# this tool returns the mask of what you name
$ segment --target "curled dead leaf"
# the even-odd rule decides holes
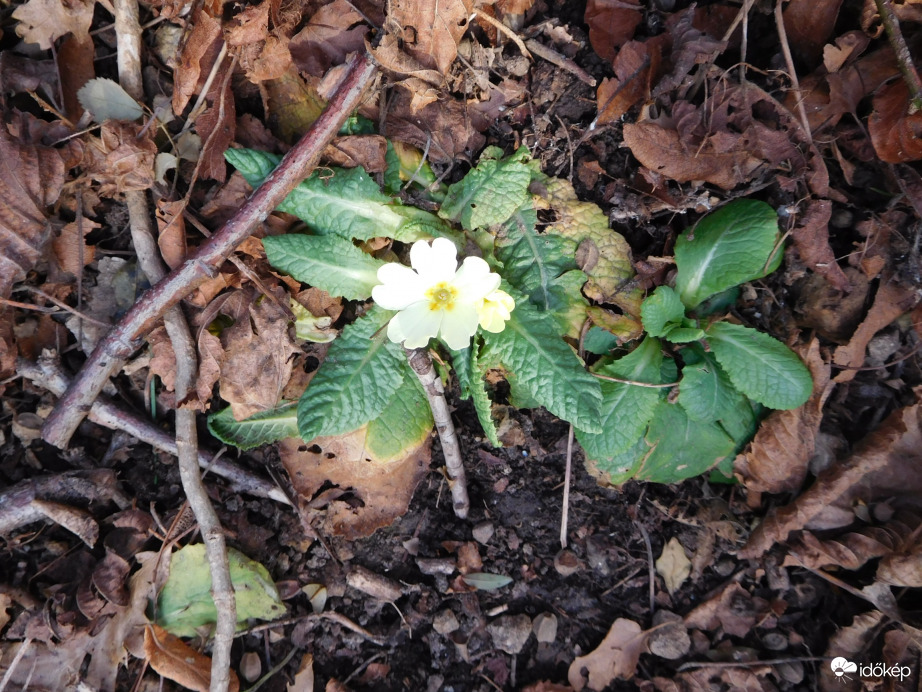
[[[890,163],[922,160],[922,113],[910,113],[909,90],[904,80],[898,79],[878,89],[873,99],[873,111],[868,121],[868,129],[873,146],[881,160]]]
[[[145,628],[144,639],[144,652],[152,669],[161,675],[195,692],[209,692],[211,679],[211,659],[193,649],[179,638],[167,632],[156,624],[151,624]],[[235,672],[230,670],[229,692],[239,692],[239,681]]]
[[[598,647],[587,655],[576,658],[570,665],[568,673],[568,681],[575,690],[589,689],[599,691],[604,689],[616,679],[629,679],[634,676],[640,655],[645,652],[649,633],[643,630],[636,622],[619,617],[612,625],[607,635]]]
[[[608,61],[615,59],[617,49],[633,38],[635,30],[643,18],[643,16],[638,0],[588,0],[584,18],[589,27],[590,42],[597,55]]]
[[[142,123],[107,121],[102,125],[99,137],[87,137],[84,165],[86,173],[99,184],[97,192],[101,197],[113,197],[128,191],[141,191],[152,187],[155,178],[154,165],[157,149],[153,139],[153,128],[148,128],[142,136]]]

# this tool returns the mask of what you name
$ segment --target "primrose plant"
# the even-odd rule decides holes
[[[486,375],[506,381],[508,403],[521,409],[540,406],[573,425],[590,467],[603,481],[618,484],[632,477],[670,483],[699,474],[728,459],[754,435],[763,408],[792,408],[804,402],[812,389],[810,374],[795,354],[770,336],[714,316],[731,289],[774,271],[781,257],[777,220],[771,208],[760,202],[737,200],[705,218],[676,244],[676,287],[661,286],[645,299],[635,280],[628,245],[596,205],[579,201],[568,181],[546,176],[524,148],[508,156],[491,146],[463,179],[447,188],[434,184],[434,176],[417,151],[389,142],[384,192],[362,168],[320,170],[301,183],[278,208],[304,219],[310,231],[263,239],[269,263],[298,280],[353,302],[357,316],[335,339],[301,399],[237,422],[228,408],[211,416],[209,427],[218,438],[244,449],[294,435],[306,439],[348,433],[367,425],[366,457],[380,464],[404,456],[434,423],[441,434],[450,476],[464,473],[449,460],[450,420],[428,350],[436,348],[457,377],[462,398],[471,399],[487,440],[499,447]],[[238,148],[225,155],[254,188],[259,185],[279,162],[279,156]],[[438,213],[403,204],[399,191],[412,186]],[[297,334],[316,334],[313,316],[298,311]],[[373,255],[358,246],[374,237],[391,240]],[[589,369],[582,355],[590,353],[595,361]]]

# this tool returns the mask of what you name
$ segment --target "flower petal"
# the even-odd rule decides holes
[[[450,241],[444,238],[436,238],[431,245],[425,241],[417,241],[411,248],[410,254],[411,264],[428,287],[441,282],[449,282],[455,274],[457,267],[457,251],[455,245]]]
[[[372,289],[372,298],[383,308],[389,310],[401,310],[413,303],[424,299],[425,286],[418,274],[409,268],[397,263],[388,263],[378,269],[377,277],[382,283]]]
[[[480,318],[478,310],[480,301],[472,302],[466,302],[457,301],[450,311],[446,312],[439,331],[439,336],[451,349],[458,350],[468,347],[472,336],[476,331]]]
[[[444,311],[430,309],[428,301],[423,301],[412,304],[397,314],[390,322],[388,328],[388,336],[393,342],[403,343],[406,348],[418,348],[426,346],[431,338],[437,335],[444,316]]]
[[[488,264],[482,259],[478,257],[466,257],[456,274],[452,284],[467,301],[481,300],[500,286],[500,275],[491,272]]]
[[[505,326],[505,322],[510,318],[511,313],[515,306],[515,301],[509,294],[501,290],[496,290],[486,297],[480,312],[480,326],[487,331],[495,333],[501,332]]]

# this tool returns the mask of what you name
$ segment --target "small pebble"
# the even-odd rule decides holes
[[[247,652],[242,656],[239,670],[243,678],[249,682],[253,682],[258,679],[261,673],[261,662],[259,656],[254,652]]]
[[[508,654],[515,655],[520,652],[532,633],[532,620],[528,615],[515,615],[503,616],[488,624],[487,628],[496,647]]]
[[[662,658],[673,660],[679,659],[687,654],[691,647],[691,640],[681,616],[666,610],[659,610],[654,614],[653,621],[654,626],[670,623],[653,631],[648,642],[648,647],[651,653]]]
[[[768,649],[774,651],[780,651],[785,650],[788,646],[788,640],[785,635],[776,631],[766,633],[762,639],[763,645]]]
[[[547,612],[538,614],[533,620],[532,627],[538,642],[546,644],[553,643],[556,638],[558,625],[556,616]]]
[[[579,570],[579,561],[576,555],[571,550],[562,550],[554,557],[554,565],[557,572],[565,577],[569,576],[575,573]]]
[[[479,523],[473,528],[472,533],[473,536],[476,541],[484,545],[488,543],[494,534],[494,527],[492,522],[488,521],[484,521]]]
[[[435,631],[442,635],[447,635],[459,629],[460,624],[454,612],[449,609],[445,609],[436,614],[433,620],[433,627]]]

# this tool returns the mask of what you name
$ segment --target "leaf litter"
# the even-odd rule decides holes
[[[885,166],[919,159],[909,95],[874,14],[842,15],[838,3],[791,0],[784,9],[784,27],[801,73],[799,94],[778,74],[736,76],[742,31],[727,34],[739,7],[669,8],[630,2],[590,1],[581,17],[560,3],[333,3],[297,15],[268,1],[223,14],[208,2],[185,15],[182,2],[155,3],[153,12],[187,29],[183,42],[166,55],[174,78],[150,77],[172,100],[175,136],[195,130],[198,165],[160,136],[159,125],[108,121],[86,133],[66,128],[51,80],[0,64],[8,92],[41,91],[47,107],[6,103],[0,143],[8,169],[0,225],[0,387],[10,388],[16,360],[73,343],[85,353],[141,290],[119,215],[124,192],[149,190],[170,205],[170,188],[188,192],[185,209],[215,231],[249,191],[222,159],[232,142],[282,153],[304,127],[299,105],[316,114],[348,53],[370,47],[393,86],[362,107],[382,135],[345,136],[328,151],[326,164],[386,171],[387,138],[418,148],[449,183],[490,144],[513,152],[524,140],[549,174],[569,170],[572,186],[552,177],[529,189],[541,212],[535,236],[570,239],[593,321],[625,340],[636,335],[639,298],[667,278],[672,241],[693,215],[731,198],[759,194],[781,210],[793,242],[782,274],[745,286],[735,315],[797,343],[814,379],[814,394],[802,408],[771,414],[735,463],[736,491],[708,483],[705,493],[728,497],[727,515],[675,511],[709,501],[689,483],[670,490],[631,483],[618,495],[579,478],[573,501],[594,510],[573,528],[576,571],[554,583],[554,520],[534,516],[535,507],[557,509],[555,486],[567,435],[546,414],[511,412],[518,431],[505,450],[477,450],[485,514],[497,528],[477,554],[475,574],[510,575],[511,584],[480,592],[420,566],[463,561],[444,540],[468,538],[435,504],[441,482],[427,468],[439,452],[426,437],[392,450],[370,429],[252,452],[252,458],[288,471],[300,512],[293,519],[215,487],[231,513],[246,506],[237,537],[277,578],[326,582],[333,606],[393,638],[391,667],[370,667],[354,688],[408,673],[410,656],[446,661],[431,680],[478,674],[503,687],[524,680],[538,689],[599,688],[633,677],[641,689],[678,690],[718,684],[737,689],[792,689],[808,676],[826,690],[836,683],[826,665],[810,662],[809,651],[897,665],[914,659],[919,633],[899,616],[907,593],[922,586],[916,502],[918,431],[918,219]],[[209,664],[143,622],[153,563],[138,553],[160,519],[120,520],[109,505],[72,508],[37,498],[32,508],[66,526],[78,515],[91,520],[106,550],[91,553],[76,542],[68,576],[57,557],[73,536],[35,537],[42,554],[23,561],[50,594],[49,621],[13,572],[3,572],[4,637],[18,662],[11,679],[41,689],[79,676],[84,653],[94,654],[84,680],[100,689],[121,689],[139,669],[120,667],[125,648],[144,658],[143,633],[154,670],[191,689],[205,689]],[[162,332],[154,332],[120,388],[138,403],[155,390],[154,416],[165,407],[224,408],[240,419],[299,397],[324,356],[324,346],[298,340],[287,313],[292,300],[340,329],[355,309],[269,270],[257,238],[213,279],[184,305],[196,319],[200,369],[195,395],[182,403],[170,397],[176,359]],[[3,405],[4,482],[58,469],[29,427],[51,403],[41,392],[24,387]],[[52,59],[51,44],[89,43],[95,4],[28,1],[14,11],[15,32]],[[361,661],[340,655],[346,641],[365,648],[355,631],[313,620],[286,632],[288,646],[317,641],[291,688],[312,688],[314,672],[336,687]],[[338,566],[312,539],[319,535],[339,556],[395,571],[415,589],[400,602],[402,623],[362,598],[347,597]],[[151,458],[124,474],[128,487],[169,515],[178,510],[174,467]],[[506,646],[496,608],[526,611],[553,607],[561,624],[551,639]],[[564,68],[524,60],[511,35],[552,44],[600,83],[597,93]],[[762,7],[747,15],[750,60],[761,68],[777,69],[775,28]],[[172,267],[197,243],[179,209],[166,208],[161,248]],[[121,463],[118,452],[86,431],[67,464]],[[768,501],[775,505],[736,555],[736,516],[762,517]],[[826,331],[804,316],[833,311],[845,296],[852,298],[847,318]],[[846,586],[841,614],[818,607],[828,578]],[[648,549],[661,555],[655,614],[648,611]],[[76,67],[58,60],[64,103],[77,102]],[[658,637],[670,627],[692,642],[672,660]],[[893,5],[911,40],[921,19],[914,2]],[[430,629],[434,612],[451,608],[459,627],[444,635]],[[683,661],[746,661],[750,666],[677,670]],[[257,235],[281,233],[295,222],[275,214]],[[821,275],[831,291],[801,292],[799,280]],[[177,166],[155,175],[156,154],[174,154]],[[653,548],[634,535],[634,517],[648,525]],[[822,447],[827,437],[852,450],[837,455]],[[455,413],[465,427],[474,414],[460,401]],[[27,534],[19,534],[9,550],[24,556]],[[796,111],[800,97],[807,108],[807,129]],[[789,663],[760,664],[783,651]],[[24,284],[57,300],[18,291]],[[651,496],[670,511],[649,511]],[[674,609],[681,621],[656,618]],[[25,299],[45,313],[25,312]],[[483,444],[465,430],[466,445]]]

